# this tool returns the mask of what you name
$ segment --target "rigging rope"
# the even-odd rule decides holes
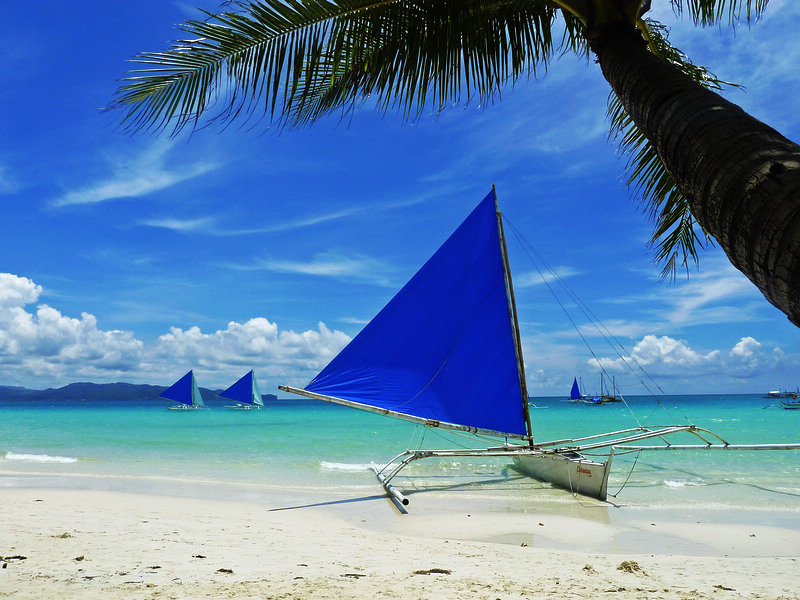
[[[608,494],[615,498],[621,493],[624,488],[627,484],[629,480],[632,475],[638,461],[638,459],[641,453],[641,450],[637,452],[637,453],[627,477],[626,478],[622,485],[617,491],[617,492],[613,494]]]
[[[551,281],[557,283],[567,297],[582,314],[628,370],[655,399],[658,405],[669,415],[670,411],[657,396],[666,396],[666,393],[616,337],[597,317],[591,310],[547,262],[506,216],[502,214],[502,218],[531,262],[543,282],[577,333],[603,374],[609,376],[601,360],[594,351],[558,293],[551,284]],[[642,424],[621,393],[620,398],[640,428]],[[684,420],[688,423],[692,423],[686,414],[681,411]],[[644,379],[648,380],[657,391],[656,394]]]

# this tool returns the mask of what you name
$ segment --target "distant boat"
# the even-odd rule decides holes
[[[168,409],[175,410],[208,409],[205,406],[192,370],[191,370],[182,377],[158,396],[180,403],[173,406],[168,406]]]
[[[263,401],[253,369],[219,395],[218,396],[236,401],[237,405],[227,406],[230,408],[242,410],[259,409],[263,407]]]
[[[781,400],[781,404],[782,408],[787,409],[800,409],[800,399],[795,395],[793,395],[794,400],[788,401]]]
[[[578,383],[577,378],[574,378],[573,384],[570,393],[569,401],[580,403],[595,404],[600,404],[601,402],[599,398],[593,398],[585,394],[581,393],[580,387]]]
[[[765,398],[777,399],[786,398],[797,398],[800,392],[792,392],[785,390],[779,390],[771,390],[766,393]]]
[[[746,445],[733,446],[711,433],[692,424],[650,428],[642,426],[604,434],[548,442],[534,441],[518,322],[501,216],[493,189],[415,275],[336,357],[303,388],[280,385],[283,391],[409,421],[430,428],[452,430],[493,446],[470,449],[462,438],[453,447],[437,450],[422,448],[404,450],[383,467],[372,466],[386,493],[403,506],[409,501],[391,482],[402,469],[421,458],[499,457],[513,462],[520,472],[579,494],[605,500],[611,462],[615,451],[675,449],[676,445],[633,446],[645,440],[657,441],[681,432],[697,435],[702,443],[680,449],[757,449]],[[604,460],[593,458],[601,448],[608,453]],[[800,444],[783,444],[780,449],[800,449]]]
[[[606,403],[621,402],[621,398],[617,396],[617,392],[615,380],[614,376],[612,376],[612,388],[610,391],[605,389],[604,380],[604,374],[602,373],[600,374],[601,382],[600,386],[601,388],[601,393],[599,399],[599,403]]]
[[[569,400],[576,402],[581,401],[583,398],[578,383],[577,378],[574,379],[570,393]]]
[[[586,394],[582,394],[576,378],[574,379],[570,394],[569,401],[586,404],[597,405],[608,403],[621,402],[621,398],[616,395],[616,388],[615,381],[612,376],[612,389],[611,393],[606,393],[603,374],[601,372],[600,387],[601,392],[599,396],[590,396]]]

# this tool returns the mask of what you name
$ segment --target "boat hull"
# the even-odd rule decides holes
[[[578,494],[596,498],[605,502],[607,496],[607,485],[611,462],[611,457],[605,462],[599,462],[588,459],[576,453],[533,453],[514,457],[516,469],[522,473],[539,480],[544,481]]]

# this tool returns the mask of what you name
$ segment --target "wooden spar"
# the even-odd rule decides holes
[[[514,342],[516,359],[521,392],[521,398],[525,423],[530,445],[533,446],[533,433],[529,407],[529,398],[527,390],[525,373],[515,299],[502,221],[502,216],[499,210],[496,192],[493,184],[492,189],[495,199],[495,207],[497,219],[499,239],[505,283],[507,300],[513,338]]]
[[[430,427],[454,430],[495,437],[529,440],[529,436],[461,425],[406,414],[388,409],[376,407],[361,403],[308,391],[302,388],[296,388],[280,384],[277,389],[314,399],[338,404],[362,410],[421,424]]]

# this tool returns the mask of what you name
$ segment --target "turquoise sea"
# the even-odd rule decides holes
[[[312,494],[333,499],[373,496],[383,493],[368,465],[372,462],[383,464],[408,447],[449,447],[467,444],[467,439],[398,420],[312,400],[275,400],[259,411],[237,411],[212,403],[207,411],[166,411],[167,403],[132,404],[111,398],[101,402],[0,401],[0,487],[74,487],[176,494],[206,493],[227,498],[264,501],[277,493],[289,501]],[[615,456],[609,487],[612,503],[629,507],[706,510],[739,508],[749,511],[775,511],[788,515],[800,529],[800,450],[790,451],[655,452]],[[782,410],[775,401],[756,395],[704,396],[627,398],[627,404],[579,405],[556,398],[532,398],[531,410],[537,441],[580,436],[644,425],[692,424],[712,430],[730,443],[800,442],[800,411]],[[394,481],[404,491],[465,496],[480,494],[530,499],[545,498],[551,502],[576,502],[571,494],[518,475],[503,458],[463,458],[456,461],[436,459],[418,461]],[[688,438],[675,438],[673,443],[697,443]]]

